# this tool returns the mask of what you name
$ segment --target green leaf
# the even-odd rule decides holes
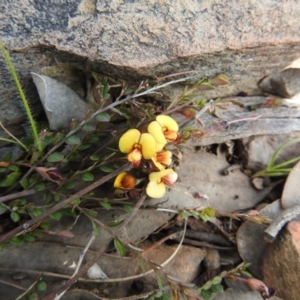
[[[0,215],[7,211],[8,208],[4,205],[2,204],[0,204]]]
[[[53,195],[49,192],[43,193],[44,195],[44,199],[45,199],[47,203],[52,202],[53,198]]]
[[[13,165],[11,165],[7,168],[9,169],[16,172],[19,171],[20,167],[19,169],[19,166]]]
[[[99,214],[97,212],[92,210],[86,209],[84,209],[84,211],[85,213],[93,218],[94,218]]]
[[[37,300],[38,298],[38,297],[37,293],[33,292],[34,293],[30,293],[27,299],[28,300]]]
[[[81,201],[80,198],[76,197],[78,198],[75,198],[72,202],[72,204],[78,206],[79,205]]]
[[[80,156],[78,152],[73,152],[75,153],[71,153],[69,157],[70,162],[71,161],[75,161],[78,157],[79,159],[79,155]]]
[[[83,131],[94,131],[95,129],[95,125],[91,124],[85,124],[82,128]]]
[[[12,152],[10,151],[8,151],[2,158],[1,160],[7,162],[11,160],[12,156]]]
[[[62,216],[62,212],[61,211],[57,211],[51,214],[50,215],[51,218],[58,221],[60,220]]]
[[[241,273],[242,274],[248,277],[252,277],[252,275],[248,272],[244,270],[242,270]]]
[[[100,201],[100,205],[105,208],[108,209],[112,208],[111,207],[111,204],[109,202],[105,201]]]
[[[42,153],[37,151],[38,152],[34,152],[32,155],[31,159],[30,160],[30,164],[32,165],[33,164],[41,157]]]
[[[14,236],[13,238],[8,241],[12,244],[14,244],[18,245],[23,244],[24,241],[22,237],[20,236]]]
[[[77,215],[77,213],[73,210],[67,209],[69,210],[65,210],[65,213],[70,216],[75,218]]]
[[[145,273],[147,270],[144,260],[140,257],[138,257],[139,264],[143,272]]]
[[[43,191],[44,190],[46,186],[44,182],[39,182],[41,183],[38,183],[33,187],[35,191],[40,192],[38,191]]]
[[[210,280],[208,281],[204,284],[203,289],[206,290],[210,289],[212,285],[212,281]]]
[[[32,232],[33,235],[39,238],[40,238],[44,237],[44,233],[40,231],[36,231]]]
[[[13,172],[11,173],[7,176],[7,177],[5,181],[5,185],[8,187],[13,185],[18,179],[20,177],[22,173],[20,172]]]
[[[100,122],[108,122],[110,121],[110,117],[108,113],[102,112],[104,113],[100,113],[96,116],[96,120]]]
[[[122,220],[118,221],[108,222],[106,225],[109,227],[117,227],[121,225],[124,221],[125,220]]]
[[[37,291],[41,292],[46,290],[47,286],[45,282],[44,281],[40,281],[36,286]]]
[[[64,134],[62,133],[57,133],[55,137],[54,136],[53,144],[55,145],[62,141],[64,137]]]
[[[98,136],[95,136],[91,137],[89,140],[88,138],[88,143],[94,143],[99,141],[99,137]]]
[[[201,291],[201,295],[204,299],[208,300],[212,298],[212,293],[208,290],[203,290]]]
[[[92,173],[88,172],[85,173],[81,175],[81,179],[85,181],[93,181],[94,179],[94,175]]]
[[[186,212],[182,211],[180,211],[179,214],[184,220],[187,220],[189,216]]]
[[[222,278],[219,276],[217,276],[212,279],[212,283],[215,285],[221,283],[222,282]]]
[[[99,234],[98,225],[97,227],[96,221],[95,223],[92,219],[92,225],[95,237],[96,236],[100,235]]]
[[[0,182],[0,187],[6,187],[6,184],[4,179],[1,179]]]
[[[109,173],[113,171],[114,169],[106,165],[102,166],[100,166],[100,170],[102,170],[104,172]]]
[[[133,205],[125,204],[124,203],[123,208],[124,210],[129,213],[133,211],[134,207]]]
[[[121,257],[124,257],[126,253],[126,250],[122,242],[119,241],[119,240],[115,238],[114,241],[115,248],[116,248],[118,252]]]
[[[64,155],[62,153],[58,152],[53,152],[55,153],[50,154],[47,159],[48,162],[58,162],[64,159]]]
[[[69,182],[67,182],[64,186],[64,188],[68,190],[69,189],[73,189],[75,186],[75,182],[71,181]]]
[[[36,217],[42,214],[43,214],[43,210],[39,208],[34,208],[32,211],[32,215]]]
[[[72,145],[76,145],[80,143],[81,141],[80,137],[75,135],[71,135],[73,136],[68,137],[65,142],[67,144]]]
[[[3,242],[1,243],[0,244],[0,251],[6,248],[7,244],[8,243]]]
[[[13,213],[12,211],[10,215],[11,219],[15,222],[18,222],[20,220],[20,216],[17,212],[13,211]]]
[[[46,222],[42,222],[44,223],[41,223],[39,227],[43,229],[47,229],[45,230],[49,229],[50,225],[50,223]]]
[[[203,213],[199,213],[199,217],[204,221],[207,222],[208,220],[208,216],[207,215]]]
[[[20,182],[21,185],[25,190],[28,189],[29,185],[29,181],[28,178],[23,178]]]
[[[18,208],[17,212],[23,214],[27,213],[27,210],[23,207],[19,208]]]
[[[211,292],[215,293],[219,293],[224,291],[224,290],[223,286],[219,283],[220,284],[212,285],[211,290]]]
[[[92,161],[98,161],[100,159],[99,155],[91,155],[90,158]]]
[[[159,290],[162,291],[164,286],[162,277],[161,276],[159,273],[156,273],[157,280],[158,282]]]
[[[89,148],[90,146],[91,148],[91,144],[84,144],[80,146],[79,145],[78,150],[84,150]]]
[[[35,241],[35,237],[31,234],[27,233],[28,234],[24,234],[23,237],[25,241],[31,242]]]

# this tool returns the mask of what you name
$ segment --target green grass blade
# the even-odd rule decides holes
[[[292,144],[300,141],[300,138],[295,138],[293,139],[288,141],[281,145],[275,152],[272,156],[268,164],[268,165],[267,169],[271,169],[273,167],[274,163],[278,156],[281,151],[286,147]]]
[[[9,54],[4,45],[2,42],[0,42],[1,50],[5,59],[7,65],[16,85],[18,91],[24,107],[31,126],[34,138],[35,141],[39,151],[42,152],[42,146],[40,142],[35,121],[32,115],[29,105],[22,88],[17,75],[14,68],[10,58]]]

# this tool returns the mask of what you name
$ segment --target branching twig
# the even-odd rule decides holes
[[[27,291],[27,289],[19,285],[15,284],[11,282],[10,282],[0,279],[0,283],[2,283],[6,285],[11,286],[15,288],[20,290]],[[7,269],[5,270],[9,271],[12,269]],[[40,273],[39,271],[38,273]]]
[[[19,300],[23,298],[25,296],[31,291],[41,278],[42,275],[40,273],[39,275],[36,279],[30,286],[31,287],[27,288],[25,292],[18,296],[15,300]]]
[[[0,237],[0,242],[3,242],[11,238],[26,229],[41,221],[47,217],[51,214],[63,208],[67,205],[71,203],[74,199],[81,197],[88,193],[97,187],[101,185],[117,175],[128,167],[128,165],[125,165],[105,176],[73,195],[54,206],[39,216],[36,217],[25,223],[20,226],[17,227],[11,231],[5,234]]]
[[[103,254],[109,245],[113,238],[111,237],[104,242],[102,247],[93,258],[82,267],[77,274],[66,282],[63,287],[59,288],[56,292],[54,292],[42,299],[43,300],[50,300],[54,299],[57,295],[59,295],[69,289],[79,278],[85,274],[88,270]],[[121,227],[119,227],[116,231],[116,235],[118,235],[122,232],[123,228],[129,224],[132,220],[132,219],[136,214],[143,203],[146,197],[145,193],[139,200],[130,215],[124,222]]]
[[[18,198],[27,196],[35,194],[37,192],[33,189],[29,189],[31,190],[26,190],[12,194],[6,196],[0,197],[0,203],[4,203],[4,202]]]

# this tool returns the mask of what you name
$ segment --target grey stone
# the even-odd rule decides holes
[[[226,74],[230,80],[230,84],[211,91],[201,91],[201,97],[206,98],[232,95],[242,90],[251,94],[259,92],[256,83],[261,77],[280,70],[299,55],[300,37],[300,25],[299,20],[300,6],[295,3],[269,0],[264,2],[253,0],[246,3],[214,0],[207,2],[193,0],[187,1],[156,0],[136,1],[114,0],[110,1],[98,0],[65,0],[9,1],[5,0],[0,2],[0,38],[11,52],[12,59],[26,93],[31,102],[34,111],[40,112],[42,107],[38,103],[38,97],[30,76],[31,71],[47,76],[55,69],[61,69],[65,77],[71,76],[65,72],[67,66],[72,66],[83,73],[92,70],[120,78],[139,81],[147,77],[153,78],[179,72],[193,70],[198,72],[195,80],[205,77],[213,77],[219,74]],[[12,80],[0,57],[0,98],[1,112],[0,117],[6,124],[23,122],[24,115]],[[163,100],[169,100],[181,90],[183,86],[176,86],[164,91]],[[81,84],[86,84],[83,76]],[[53,77],[57,79],[57,73]]]

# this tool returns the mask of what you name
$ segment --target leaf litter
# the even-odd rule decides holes
[[[97,289],[87,277],[80,278],[76,287],[65,294],[61,299],[107,299],[127,297],[131,294],[149,295],[158,288],[157,283],[158,276],[163,276],[163,286],[168,283],[168,276],[181,284],[192,282],[202,273],[201,265],[209,261],[209,249],[216,247],[215,258],[219,262],[213,270],[219,271],[228,256],[228,250],[218,250],[216,243],[207,243],[206,247],[198,247],[186,238],[182,241],[187,244],[178,248],[177,241],[181,238],[175,238],[173,242],[159,242],[165,235],[183,231],[183,221],[180,217],[180,212],[188,210],[195,211],[211,207],[221,216],[220,221],[210,217],[208,225],[199,219],[195,220],[203,230],[227,238],[231,249],[236,245],[242,260],[251,263],[249,269],[256,278],[262,278],[261,269],[261,259],[267,244],[264,240],[264,231],[268,225],[256,224],[248,220],[242,224],[240,219],[236,220],[236,212],[249,210],[264,200],[267,206],[258,212],[273,221],[282,211],[280,204],[285,208],[297,203],[295,195],[299,194],[299,166],[294,167],[285,184],[281,200],[269,204],[272,190],[276,185],[266,184],[260,189],[256,189],[251,182],[247,168],[253,171],[266,165],[281,141],[288,139],[286,135],[273,135],[273,128],[269,130],[270,135],[266,135],[266,125],[268,121],[269,112],[265,108],[254,113],[265,114],[259,122],[244,122],[222,131],[213,131],[201,140],[193,138],[186,143],[184,148],[180,150],[178,157],[182,156],[176,167],[179,177],[179,182],[169,190],[163,199],[146,201],[134,219],[125,227],[119,236],[125,244],[137,250],[131,254],[124,247],[124,258],[116,253],[112,243],[107,251],[88,272],[90,278],[101,284]],[[85,255],[84,261],[89,261],[106,240],[115,233],[113,227],[108,231],[97,225],[93,226],[87,216],[80,215],[74,224],[74,218],[63,216],[59,222],[48,219],[48,231],[58,234],[50,234],[32,243],[26,243],[21,246],[11,245],[0,253],[2,275],[1,280],[11,281],[12,278],[21,278],[18,283],[25,289],[39,273],[48,280],[48,293],[55,290],[58,285],[57,281],[70,278],[78,263],[80,255],[97,228],[97,235]],[[37,74],[33,74],[50,124],[50,128],[55,129],[68,126],[75,111],[79,120],[84,119],[88,109],[81,99],[62,84]],[[223,142],[239,138],[247,157],[247,161],[241,159],[236,167],[232,169]],[[98,209],[96,219],[103,224],[126,219],[128,214],[122,209]],[[232,105],[222,113],[222,118],[232,120],[253,114]],[[240,293],[229,289],[224,293],[214,295],[213,299],[240,299]],[[4,285],[0,285],[0,292],[7,300],[20,294],[18,289],[9,289]],[[206,113],[203,123],[210,128],[217,126],[216,120]],[[280,158],[284,161],[294,157],[298,150],[296,146]],[[261,299],[260,293],[247,291],[242,294],[243,299],[251,295],[249,299]],[[160,267],[175,252],[175,256],[163,270],[162,275],[156,274]],[[54,101],[62,95],[67,95],[64,107]],[[218,141],[214,151],[201,146],[214,144]],[[155,270],[150,276],[140,276],[150,269]],[[290,131],[296,131],[295,127],[291,124]],[[289,109],[280,114],[288,115]],[[68,116],[70,106],[74,109]],[[241,157],[241,153],[230,154]],[[227,285],[230,286],[230,280],[226,279]],[[260,126],[265,130],[259,131]],[[156,243],[156,247],[151,246]]]

